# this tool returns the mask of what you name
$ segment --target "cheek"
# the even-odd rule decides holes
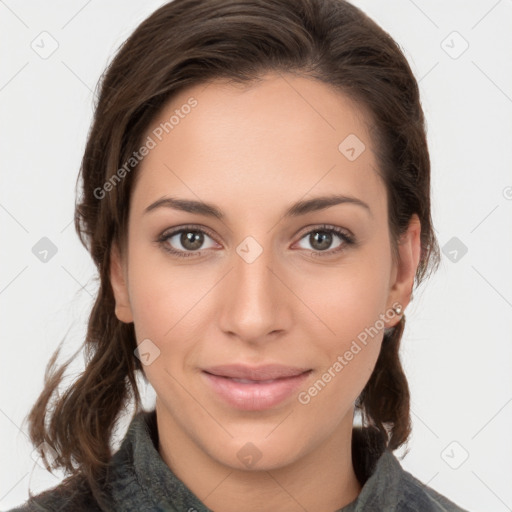
[[[170,262],[166,254],[154,250],[145,250],[134,248],[130,257],[129,276],[130,300],[133,316],[136,339],[138,344],[148,339],[158,357],[149,365],[144,366],[144,371],[156,391],[174,396],[181,393],[179,384],[197,360],[202,347],[201,340],[208,326],[207,318],[211,318],[214,305],[211,292],[219,278],[210,266],[179,265]]]
[[[317,367],[314,378],[298,397],[298,401],[313,418],[330,411],[325,427],[337,424],[346,413],[347,407],[356,400],[371,376],[380,352],[385,324],[381,315],[385,301],[385,294],[378,294],[380,283],[372,283],[365,287],[355,275],[352,279],[345,281],[338,291],[331,292],[327,300],[318,293],[317,309],[323,322],[310,322],[309,338],[314,341],[316,352],[321,362]],[[330,332],[326,335],[326,325]]]
[[[172,350],[175,355],[185,350],[186,338],[185,329],[188,318],[187,314],[201,298],[201,292],[187,281],[183,273],[176,269],[172,270],[170,265],[165,265],[161,257],[156,258],[134,248],[131,253],[128,279],[130,300],[137,343],[139,344],[148,339],[156,346],[155,351],[163,355],[169,350],[169,343],[172,339]],[[154,364],[144,367],[148,376],[162,370],[165,357],[159,357]]]
[[[312,314],[308,315],[310,327],[316,330],[316,339],[331,339],[326,343],[331,345],[333,340],[339,340],[334,345],[335,350],[342,349],[347,342],[358,337],[362,333],[376,325],[378,330],[382,330],[382,322],[378,319],[386,306],[389,290],[389,270],[385,261],[375,261],[371,254],[364,255],[360,253],[350,261],[336,269],[331,268],[328,272],[316,273],[306,280],[301,277],[296,288],[298,294],[309,308]]]
[[[164,251],[153,247],[139,248],[134,246],[130,253],[129,278],[129,294],[136,330],[140,331],[140,336],[152,337],[161,342],[165,338],[171,335],[181,323],[186,323],[186,313],[197,304],[205,292],[201,283],[205,281],[197,273],[191,272],[170,263]]]
[[[317,407],[341,407],[356,399],[370,377],[378,358],[385,326],[384,316],[388,293],[389,279],[388,261],[369,252],[364,255],[359,254],[357,260],[322,278],[318,275],[298,293],[316,315],[309,315],[310,320],[302,325],[310,331],[308,337],[314,341],[318,354],[322,354],[322,365],[318,368],[317,379],[312,387],[306,390],[303,403],[315,402]]]
[[[179,271],[172,272],[164,265],[148,264],[147,258],[140,266],[134,257],[130,279],[130,296],[136,339],[141,351],[144,342],[147,351],[151,353],[151,363],[143,366],[143,370],[158,396],[172,396],[179,401],[181,376],[188,356],[194,348],[190,341],[190,321],[194,313],[194,306],[204,294],[190,286]],[[183,406],[181,402],[177,405]]]

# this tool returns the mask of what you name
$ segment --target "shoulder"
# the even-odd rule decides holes
[[[84,477],[77,475],[66,479],[58,485],[39,494],[33,496],[25,503],[7,512],[71,512],[101,512],[101,509],[94,498],[90,489]]]
[[[469,512],[462,508],[441,494],[420,481],[410,473],[406,471],[402,468],[400,472],[400,486],[401,490],[397,502],[396,512]]]
[[[337,512],[365,512],[369,510],[376,510],[400,512],[469,512],[425,484],[403,468],[395,454],[386,447],[382,434],[373,427],[353,428],[352,447],[353,464],[356,475],[362,486],[361,492],[354,502]]]
[[[134,457],[142,458],[146,464],[143,468],[153,464],[154,460],[149,460],[152,455],[158,456],[158,452],[153,447],[153,451],[148,457],[148,461],[145,461],[147,446],[152,444],[146,425],[149,413],[145,412],[138,415],[134,418],[121,444],[120,448],[112,457],[107,469],[95,486],[94,491],[83,473],[79,473],[69,476],[58,485],[29,498],[26,502],[17,507],[5,512],[107,512],[121,510],[137,510],[137,508],[129,508],[128,503],[131,507],[138,493],[146,497],[147,489],[140,485],[136,471]]]

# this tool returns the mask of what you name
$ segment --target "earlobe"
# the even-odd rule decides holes
[[[115,301],[115,313],[117,318],[124,323],[129,323],[133,322],[133,317],[129,300],[129,294],[122,259],[117,244],[113,243],[110,258],[110,280],[114,295]]]
[[[411,218],[407,232],[403,234],[398,245],[399,261],[397,264],[395,280],[391,287],[388,299],[388,308],[392,308],[394,303],[399,303],[402,308],[402,313],[411,300],[415,277],[419,263],[421,252],[421,224],[418,217],[415,213]],[[393,321],[393,326],[399,321],[401,316],[399,316],[397,321]]]

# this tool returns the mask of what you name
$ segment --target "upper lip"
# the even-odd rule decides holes
[[[271,364],[256,366],[251,366],[239,364],[229,364],[210,367],[203,370],[207,373],[222,377],[260,381],[297,376],[310,370],[310,368],[304,368],[287,366],[276,364]]]

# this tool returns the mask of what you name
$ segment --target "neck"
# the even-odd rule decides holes
[[[320,445],[305,456],[283,467],[267,470],[256,470],[246,471],[226,466],[208,455],[190,437],[159,404],[157,399],[157,425],[159,436],[159,454],[173,472],[208,508],[221,512],[240,512],[240,503],[244,503],[244,512],[255,512],[263,509],[290,512],[313,510],[320,512],[331,512],[347,505],[356,499],[361,490],[361,486],[355,475],[352,463],[351,442],[353,415],[348,414],[337,431]]]

